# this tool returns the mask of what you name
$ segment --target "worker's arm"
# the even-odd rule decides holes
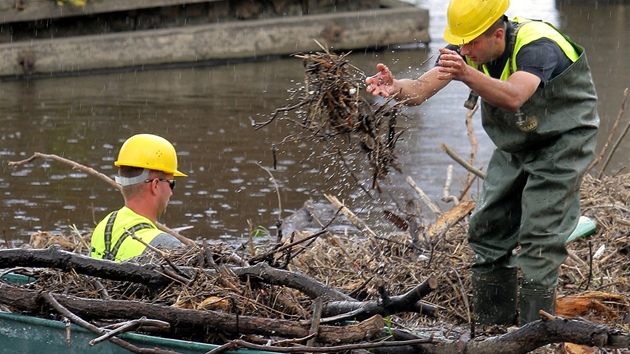
[[[402,79],[398,80],[394,78],[390,70],[383,64],[377,64],[378,73],[375,75],[366,79],[367,86],[366,91],[376,96],[380,95],[384,97],[389,97],[396,94],[396,101],[402,101],[408,105],[420,105],[448,84],[451,80],[442,80],[438,79],[439,73],[436,66],[416,79]]]
[[[436,78],[448,82],[455,80],[461,81],[473,90],[488,103],[494,106],[515,112],[532,96],[540,84],[541,79],[535,75],[524,71],[518,71],[511,75],[507,81],[492,78],[479,71],[467,64],[458,52],[443,49],[438,64],[436,67],[439,72]]]

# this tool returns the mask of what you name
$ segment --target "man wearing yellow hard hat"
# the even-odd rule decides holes
[[[466,108],[474,107],[477,97],[481,97],[481,117],[483,127],[496,146],[489,163],[482,193],[470,219],[468,239],[477,257],[472,268],[473,308],[476,323],[483,325],[502,325],[523,324],[539,319],[539,309],[553,314],[560,266],[567,256],[565,242],[577,224],[580,214],[579,191],[582,178],[594,155],[599,119],[596,109],[597,97],[584,50],[548,23],[516,17],[508,19],[504,14],[509,6],[509,0],[450,0],[447,12],[448,24],[443,36],[450,45],[441,49],[436,66],[417,79],[396,79],[383,63],[377,65],[378,74],[366,79],[368,93],[388,97],[393,95],[411,105],[421,104],[452,81],[460,81],[472,90]],[[517,266],[521,268],[520,288],[517,276]]]
[[[126,204],[120,209],[110,213],[95,227],[91,239],[91,257],[119,261],[140,255],[147,249],[145,243],[155,247],[164,247],[171,248],[183,246],[181,242],[176,237],[158,229],[155,224],[159,218],[165,211],[175,185],[175,177],[187,177],[177,169],[177,157],[175,149],[169,141],[159,136],[150,134],[139,134],[131,137],[125,141],[120,150],[115,164],[119,169],[116,181],[120,186]],[[134,238],[140,238],[142,242]]]

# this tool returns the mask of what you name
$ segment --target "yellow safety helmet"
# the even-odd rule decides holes
[[[497,21],[500,17],[504,15],[510,4],[509,0],[451,0],[447,10],[447,19],[448,23],[444,33],[444,39],[449,43],[455,45],[462,45],[470,42],[481,35]]]
[[[179,177],[187,177],[187,175],[177,170],[177,157],[175,149],[169,141],[159,136],[151,134],[137,134],[127,139],[122,146],[119,152],[117,161],[114,163],[116,167],[125,166],[136,167],[160,171]]]

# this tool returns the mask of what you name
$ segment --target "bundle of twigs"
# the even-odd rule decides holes
[[[350,64],[347,59],[348,54],[337,55],[322,47],[323,52],[293,55],[303,60],[305,69],[305,84],[292,93],[290,99],[293,103],[285,107],[276,109],[269,120],[263,123],[255,123],[256,128],[260,128],[270,123],[282,112],[294,112],[296,117],[290,117],[285,114],[281,118],[291,122],[300,129],[299,137],[323,145],[329,153],[339,159],[328,159],[333,163],[340,163],[358,181],[358,177],[353,174],[349,163],[354,161],[353,154],[360,153],[366,158],[372,172],[372,188],[379,189],[379,181],[386,179],[392,169],[400,172],[400,166],[397,161],[395,145],[404,129],[397,128],[397,118],[401,116],[401,102],[395,104],[391,98],[379,106],[375,106],[360,96],[365,75],[358,69]],[[295,140],[297,136],[289,136],[282,141]]]

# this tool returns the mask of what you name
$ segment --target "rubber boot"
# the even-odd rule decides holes
[[[539,311],[542,310],[553,315],[555,312],[555,288],[538,288],[523,286],[520,290],[519,302],[520,310],[520,318],[519,323],[521,327],[526,324],[540,319]]]
[[[502,268],[491,272],[481,274],[473,271],[472,275],[473,303],[473,311],[476,323],[484,326],[499,325],[511,326],[516,323],[518,289],[517,278],[517,268]]]

